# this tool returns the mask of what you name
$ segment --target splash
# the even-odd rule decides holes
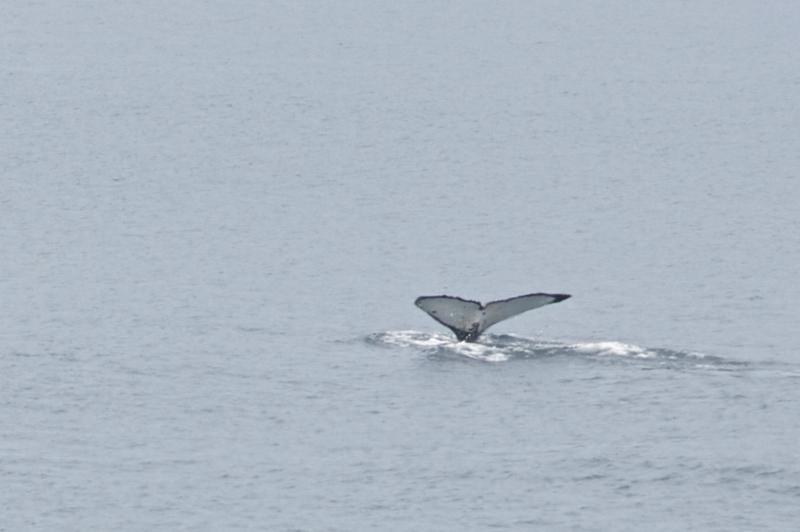
[[[442,334],[432,334],[413,331],[390,331],[388,332],[372,334],[366,338],[367,343],[380,346],[410,348],[416,348],[432,355],[455,355],[488,362],[501,362],[509,359],[509,355],[496,346],[485,343],[477,343],[457,342],[450,336]]]
[[[577,352],[601,356],[625,356],[639,358],[653,358],[657,356],[656,352],[639,346],[620,342],[609,341],[603,342],[594,342],[571,344],[568,346]]]
[[[389,331],[370,335],[364,339],[368,344],[385,347],[394,347],[415,349],[430,357],[457,357],[487,362],[501,362],[524,359],[542,359],[559,357],[609,363],[643,363],[650,369],[659,367],[728,370],[743,366],[743,363],[701,353],[661,348],[652,348],[616,341],[583,342],[569,343],[543,339],[535,339],[512,335],[485,335],[476,343],[457,342],[450,335],[413,331]]]

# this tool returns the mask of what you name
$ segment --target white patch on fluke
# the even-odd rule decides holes
[[[415,304],[438,322],[452,330],[458,339],[473,342],[492,325],[530,310],[567,299],[572,296],[566,294],[532,293],[502,300],[492,301],[483,306],[480,302],[447,295],[435,296],[422,296],[416,299]]]

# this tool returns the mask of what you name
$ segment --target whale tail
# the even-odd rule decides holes
[[[566,294],[534,293],[501,300],[492,301],[484,305],[479,302],[452,296],[443,295],[439,296],[420,296],[415,301],[415,305],[427,313],[434,319],[454,332],[459,341],[473,342],[488,328],[497,323],[522,313],[545,305],[560,302],[572,296]]]

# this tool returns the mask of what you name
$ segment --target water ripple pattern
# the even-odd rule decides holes
[[[389,331],[371,334],[365,337],[364,341],[371,345],[390,347],[412,348],[432,357],[461,357],[486,362],[505,362],[514,360],[564,357],[601,362],[641,363],[647,367],[664,367],[731,370],[748,367],[748,363],[696,352],[661,348],[644,347],[634,344],[617,341],[561,342],[553,340],[528,338],[509,334],[496,335],[486,334],[476,343],[458,342],[449,335],[408,330],[404,331]]]

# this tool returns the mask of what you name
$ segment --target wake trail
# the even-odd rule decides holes
[[[448,335],[407,330],[403,331],[388,331],[369,335],[363,340],[368,344],[382,347],[415,349],[430,357],[459,357],[486,362],[504,362],[514,360],[566,357],[590,361],[618,363],[639,363],[648,367],[692,368],[731,371],[747,367],[749,363],[691,351],[646,347],[618,341],[563,342],[554,340],[529,338],[515,335],[485,335],[476,343],[458,342]]]

